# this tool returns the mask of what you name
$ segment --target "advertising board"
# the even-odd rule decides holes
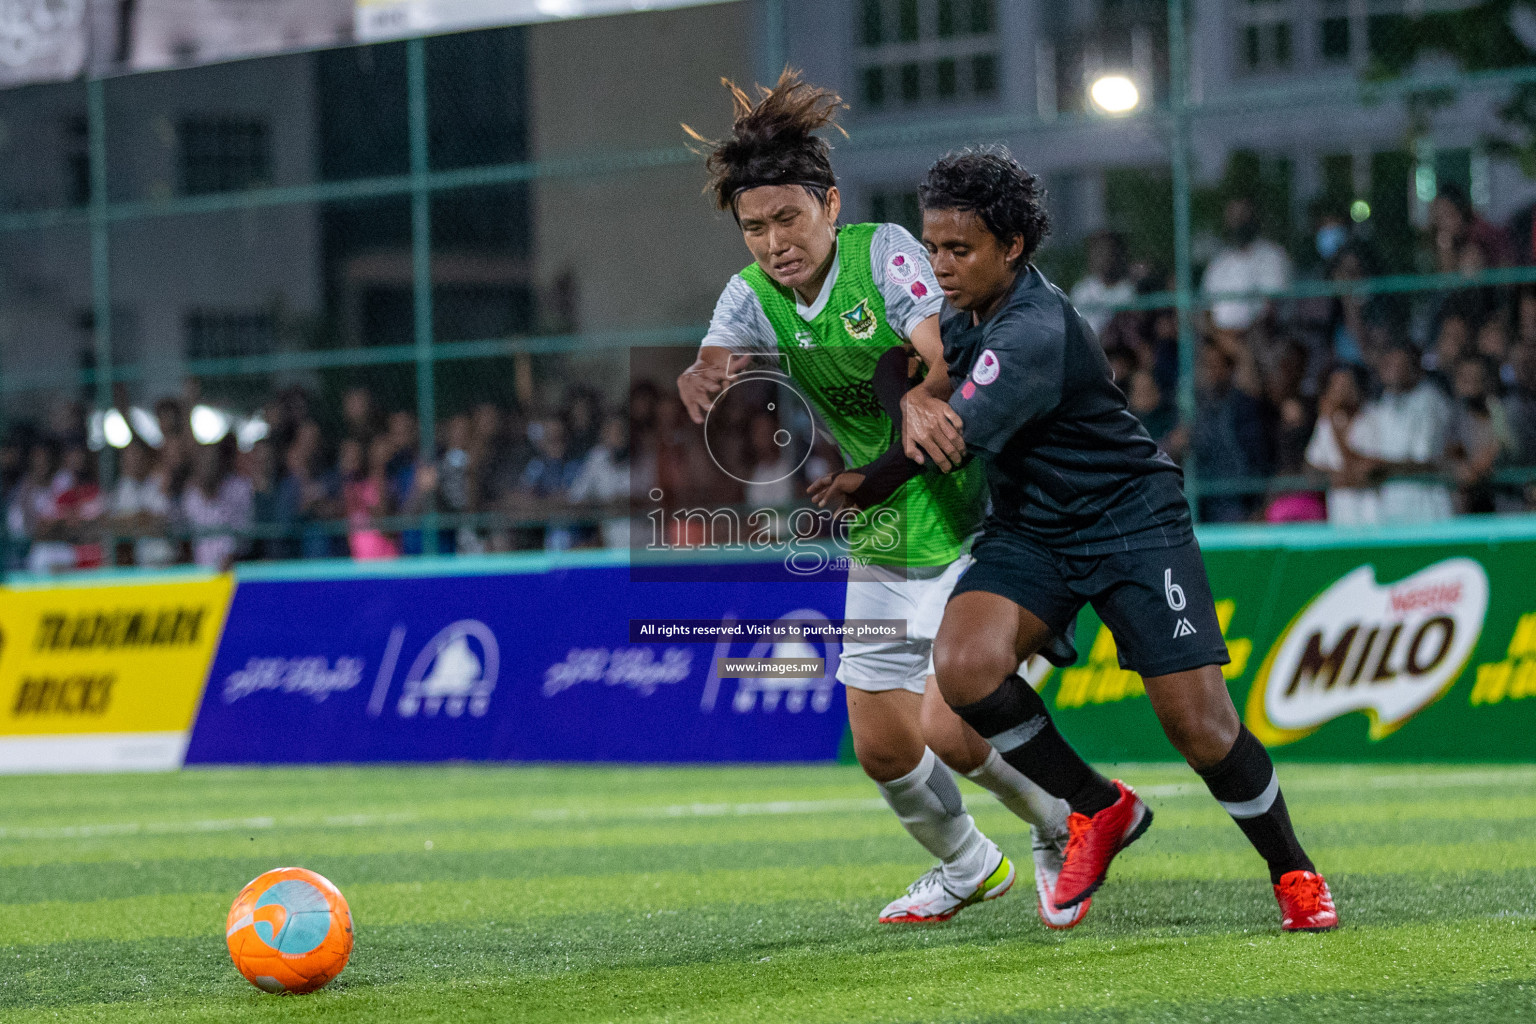
[[[163,769],[179,766],[233,590],[233,578],[223,576],[198,581],[0,590],[0,771]]]
[[[630,619],[693,617],[720,620],[829,619],[842,615],[842,585],[717,582],[689,584],[633,584],[625,567],[591,567],[541,573],[251,581],[240,583],[223,643],[213,665],[187,762],[192,763],[263,763],[469,759],[667,761],[827,760],[835,758],[847,716],[834,682],[839,646],[836,641],[793,645],[724,640],[712,643],[632,642]],[[722,678],[716,671],[720,658],[821,657],[825,670],[815,678]]]
[[[1536,752],[1536,588],[1536,540],[1518,539],[1398,544],[1368,543],[1286,547],[1206,543],[1205,557],[1231,662],[1224,671],[1243,721],[1279,758],[1318,760],[1529,760]],[[1091,610],[1085,610],[1078,629],[1080,663],[1048,677],[1042,689],[1063,731],[1087,756],[1108,760],[1166,760],[1171,755],[1136,675],[1119,669],[1113,639]]]

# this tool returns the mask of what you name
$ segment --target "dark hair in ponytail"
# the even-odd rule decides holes
[[[837,127],[838,112],[845,107],[838,93],[805,83],[798,72],[786,67],[773,90],[758,86],[756,101],[730,79],[721,79],[733,97],[734,119],[730,135],[722,140],[707,139],[688,125],[682,125],[691,138],[702,145],[695,150],[706,156],[706,166],[711,176],[706,191],[712,194],[719,209],[734,211],[735,198],[744,190],[765,185],[798,185],[822,202],[837,182],[830,163],[828,142],[814,133],[823,128]]]

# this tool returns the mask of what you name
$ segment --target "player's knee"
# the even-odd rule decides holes
[[[1234,717],[1221,708],[1185,707],[1164,718],[1162,724],[1169,740],[1190,765],[1198,769],[1210,767],[1220,762],[1231,749],[1237,738],[1239,726]]]
[[[911,773],[923,759],[922,743],[918,742],[912,750],[910,745],[862,745],[855,742],[855,755],[865,773],[874,781],[883,783],[893,781]]]
[[[1017,660],[1006,650],[992,649],[978,640],[963,643],[945,642],[942,637],[934,646],[934,664],[936,677],[947,702],[953,704],[968,703],[964,696],[978,691],[984,693],[989,692],[1017,667]]]

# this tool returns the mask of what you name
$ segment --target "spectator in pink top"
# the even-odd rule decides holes
[[[390,509],[388,466],[394,450],[386,437],[374,438],[368,449],[366,467],[362,442],[350,438],[342,443],[338,454],[342,476],[345,481],[343,495],[349,527],[349,548],[353,557],[360,560],[387,559],[398,557],[400,551],[397,543],[374,525],[376,519],[389,515]]]

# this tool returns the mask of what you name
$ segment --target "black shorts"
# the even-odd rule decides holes
[[[1121,667],[1149,678],[1230,661],[1198,544],[1193,538],[1182,544],[1097,555],[1062,554],[1033,539],[1012,532],[988,531],[975,542],[971,553],[975,561],[955,586],[950,598],[970,590],[1000,594],[1034,614],[1057,634],[1051,648],[1042,653],[1059,665],[1063,638],[1070,640],[1077,616],[1084,604],[1090,602],[1115,639]]]

